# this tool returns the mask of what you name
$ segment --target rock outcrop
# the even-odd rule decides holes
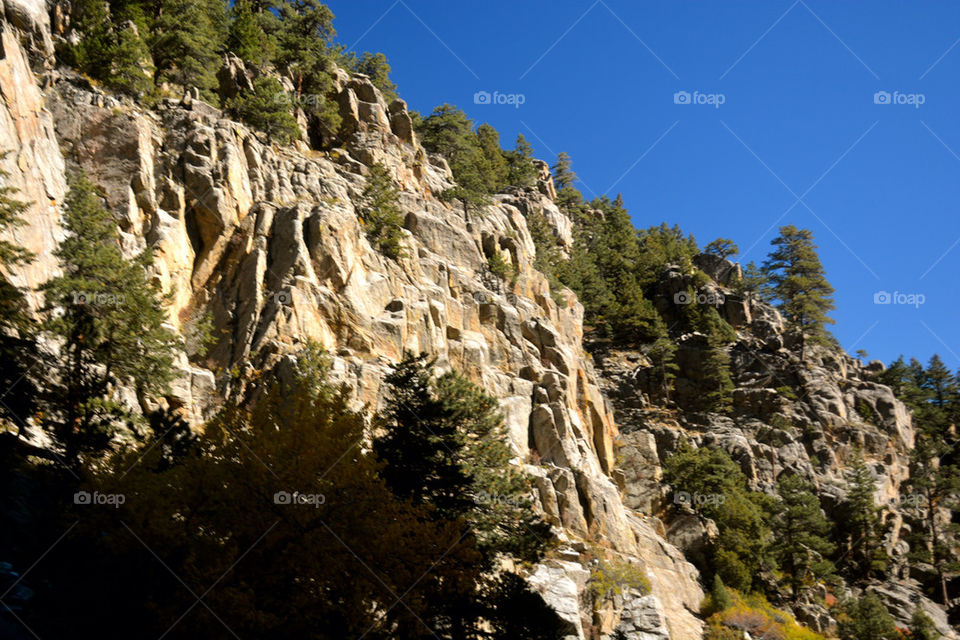
[[[198,425],[232,389],[228,371],[237,366],[265,368],[281,366],[311,340],[331,353],[335,378],[352,386],[357,406],[377,406],[382,378],[405,352],[428,353],[441,369],[456,368],[500,399],[515,454],[535,475],[539,504],[564,539],[598,545],[645,563],[653,591],[623,610],[628,629],[654,629],[678,640],[699,639],[701,624],[695,614],[702,596],[694,567],[625,504],[614,481],[616,424],[589,360],[582,350],[582,309],[572,292],[558,305],[544,276],[533,268],[535,250],[525,217],[541,213],[569,247],[572,223],[552,204],[553,183],[544,169],[537,187],[504,194],[470,221],[438,196],[453,183],[448,166],[419,146],[404,102],[387,103],[366,77],[341,75],[335,91],[344,125],[337,132],[308,131],[335,146],[327,151],[274,146],[189,92],[183,100],[164,99],[153,111],[102,92],[67,70],[32,71],[29,63],[48,56],[49,22],[25,0],[6,3],[0,66],[0,147],[12,150],[3,163],[23,199],[30,202],[27,224],[14,237],[40,258],[14,275],[18,284],[33,289],[58,271],[52,252],[63,233],[58,221],[70,169],[83,169],[118,220],[124,253],[132,256],[146,249],[154,252],[153,276],[170,296],[170,324],[186,337],[168,404]],[[355,207],[371,163],[386,165],[399,188],[405,217],[404,258],[386,259],[369,244]],[[548,561],[529,576],[570,625],[571,636],[582,639],[594,615],[582,594],[590,572],[575,558]],[[191,350],[189,334],[203,317],[211,317],[218,341],[204,358]],[[241,62],[228,57],[218,79],[227,93],[251,81]],[[494,251],[516,267],[516,278],[504,282],[486,268]]]

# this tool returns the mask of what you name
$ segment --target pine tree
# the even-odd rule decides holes
[[[489,563],[499,552],[535,561],[549,536],[549,528],[529,507],[529,486],[525,478],[508,465],[512,455],[506,442],[502,416],[497,410],[497,401],[457,374],[451,372],[434,379],[431,366],[421,357],[407,357],[386,380],[390,393],[387,409],[378,418],[385,433],[374,440],[373,451],[384,464],[383,475],[389,487],[401,498],[429,506],[437,517],[452,520],[461,519],[468,523],[476,536],[478,548]]]
[[[704,249],[704,253],[715,255],[721,258],[726,259],[739,254],[739,249],[735,243],[731,240],[726,238],[719,238],[706,245]]]
[[[794,324],[800,335],[800,356],[803,361],[805,354],[805,347],[808,342],[824,343],[827,335],[825,325],[834,323],[826,314],[835,307],[832,300],[833,288],[827,281],[814,244],[812,233],[806,229],[797,229],[793,224],[780,228],[780,235],[770,243],[777,248],[769,255],[762,269],[769,283],[769,290],[788,320]]]
[[[111,48],[111,63],[109,67],[109,75],[105,80],[106,86],[136,98],[149,100],[153,99],[156,89],[153,78],[155,72],[150,51],[146,43],[141,37],[135,25],[130,23],[116,31],[116,45]]]
[[[508,166],[508,184],[524,187],[531,187],[535,185],[540,172],[533,162],[533,149],[521,132],[517,137],[514,150],[507,154]]]
[[[264,132],[269,137],[282,144],[286,144],[300,137],[300,129],[296,119],[292,114],[290,97],[285,93],[282,85],[275,77],[264,75],[254,79],[252,91],[239,93],[236,97],[228,101],[227,108],[249,125]]]
[[[776,533],[772,546],[773,555],[788,577],[794,602],[798,601],[804,587],[812,581],[823,577],[831,571],[832,565],[826,558],[833,553],[834,547],[827,538],[831,526],[821,511],[820,504],[811,485],[797,475],[787,475],[780,478],[777,484],[777,492],[780,498],[771,526]]]
[[[508,173],[509,169],[500,146],[498,131],[485,122],[477,128],[476,133],[477,141],[484,160],[484,181],[487,193],[497,193],[508,184]]]
[[[7,393],[0,407],[0,420],[16,425],[19,436],[26,427],[27,421],[36,411],[37,389],[27,375],[39,357],[35,339],[36,327],[31,315],[24,292],[9,279],[10,269],[27,264],[33,260],[33,254],[22,247],[5,239],[0,239],[0,387],[13,393]],[[26,203],[16,199],[17,189],[9,184],[10,174],[0,168],[0,235],[7,236],[26,223],[23,216],[27,209]],[[0,160],[5,160],[9,152],[2,152]]]
[[[561,152],[558,156],[555,164],[551,169],[557,192],[556,202],[559,208],[569,214],[581,206],[583,202],[583,195],[573,186],[577,179],[576,175],[572,170],[572,162],[570,156],[565,152]]]
[[[728,591],[720,575],[716,574],[714,576],[710,594],[714,612],[721,612],[730,608],[733,604]]]
[[[901,640],[901,636],[892,618],[876,595],[871,591],[857,600],[845,603],[842,609],[843,614],[838,621],[837,631],[841,640]]]
[[[487,170],[487,162],[471,121],[464,112],[452,105],[445,104],[434,109],[431,115],[423,121],[418,130],[423,145],[430,152],[442,155],[448,162],[457,185],[443,194],[445,198],[460,200],[464,210],[464,216],[468,218],[470,209],[479,208],[489,203],[489,192],[490,179]]]
[[[197,89],[203,99],[215,105],[220,105],[217,94],[218,82],[215,75],[220,65],[220,53],[225,49],[227,34],[226,5],[219,0],[160,0],[156,3],[152,40],[149,44],[153,53],[157,82],[170,82],[187,89]]]
[[[876,504],[874,479],[861,453],[858,449],[854,455],[847,477],[848,492],[843,526],[847,539],[847,549],[846,562],[849,569],[858,577],[867,578],[886,569],[887,557],[881,543],[885,532],[880,507]]]
[[[333,86],[330,65],[332,55],[330,44],[335,32],[332,24],[334,16],[328,7],[318,0],[283,0],[278,3],[277,12],[281,19],[271,23],[269,34],[277,40],[277,51],[273,62],[293,80],[295,97],[329,132],[336,132],[340,124],[340,117],[335,104],[326,98]]]
[[[404,255],[402,227],[404,222],[402,211],[398,205],[398,193],[389,172],[383,165],[378,163],[371,166],[367,184],[361,196],[362,205],[360,210],[362,223],[368,238],[384,255],[397,260]]]
[[[230,9],[230,18],[227,42],[227,48],[242,59],[255,64],[262,64],[271,59],[275,52],[276,44],[274,38],[268,36],[263,27],[263,21],[254,10],[251,0],[236,0]]]
[[[45,296],[45,331],[62,343],[60,365],[49,383],[54,387],[47,400],[49,407],[44,425],[65,449],[65,462],[75,467],[83,455],[99,455],[105,450],[113,433],[122,422],[133,419],[125,407],[113,397],[112,390],[118,384],[129,384],[140,397],[164,391],[172,377],[172,361],[177,336],[163,326],[167,319],[156,283],[149,278],[146,270],[150,263],[150,254],[146,253],[131,261],[124,258],[120,250],[116,224],[111,215],[100,203],[93,185],[81,176],[72,181],[63,212],[66,236],[55,253],[63,266],[63,274],[44,283],[41,288]]]
[[[937,630],[932,618],[925,612],[921,606],[917,606],[912,615],[909,629],[911,640],[939,640],[942,636]]]

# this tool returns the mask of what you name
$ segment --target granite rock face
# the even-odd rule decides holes
[[[344,125],[336,132],[306,131],[310,139],[325,138],[330,150],[317,152],[304,145],[277,147],[188,92],[183,100],[164,99],[153,111],[100,91],[66,70],[43,69],[51,27],[46,11],[25,11],[38,3],[8,1],[1,36],[5,56],[0,60],[0,147],[12,151],[2,162],[23,199],[31,202],[27,223],[13,237],[41,257],[12,276],[18,284],[33,289],[58,271],[52,252],[63,235],[60,217],[69,169],[83,169],[117,219],[124,251],[130,257],[148,248],[154,252],[153,276],[170,296],[169,321],[186,339],[177,363],[179,375],[166,402],[198,426],[232,390],[226,372],[237,366],[281,369],[311,340],[332,354],[334,378],[352,386],[356,406],[378,406],[383,377],[405,352],[426,353],[443,369],[457,369],[500,399],[518,463],[525,464],[535,478],[540,506],[562,537],[584,550],[587,542],[644,562],[651,575],[652,593],[627,615],[647,619],[654,610],[674,640],[699,639],[702,625],[695,615],[702,596],[694,566],[627,506],[614,479],[616,424],[595,372],[582,347],[582,308],[570,291],[558,305],[544,276],[533,268],[535,250],[526,220],[533,213],[545,216],[564,245],[572,243],[571,222],[553,203],[554,186],[544,164],[536,186],[499,195],[485,211],[468,219],[438,196],[453,184],[448,166],[420,147],[404,102],[387,103],[366,77],[340,74],[335,91]],[[374,162],[385,165],[398,186],[405,215],[404,257],[392,261],[370,246],[355,207]],[[589,575],[584,561],[569,559],[570,567],[542,564],[529,578],[571,623],[571,637],[583,638],[594,613],[583,593]],[[205,315],[212,319],[218,340],[202,359],[190,346],[190,332]],[[245,86],[251,79],[240,61],[228,57],[219,76],[223,92]],[[516,267],[517,277],[508,283],[491,273],[486,264],[495,251]],[[559,571],[567,576],[560,589],[540,579]]]

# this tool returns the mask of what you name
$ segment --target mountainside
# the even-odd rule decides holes
[[[96,187],[119,226],[124,256],[153,250],[150,276],[167,296],[168,325],[183,341],[170,394],[154,399],[121,389],[124,402],[139,413],[169,406],[198,430],[230,398],[250,392],[251,371],[282,379],[290,374],[299,353],[315,342],[330,355],[332,378],[352,389],[351,406],[370,414],[383,404],[385,378],[406,353],[427,354],[441,371],[457,370],[499,400],[515,460],[533,478],[537,507],[555,529],[560,542],[538,565],[523,569],[527,581],[564,620],[566,637],[695,640],[703,637],[705,587],[697,566],[717,527],[680,495],[689,489],[668,484],[663,467],[686,445],[725,451],[737,462],[752,491],[774,494],[778,475],[788,470],[812,482],[828,516],[841,518],[847,492],[846,475],[861,452],[869,468],[888,528],[883,544],[892,558],[886,577],[869,582],[901,627],[907,627],[918,604],[931,616],[942,638],[957,639],[943,608],[923,593],[931,578],[907,563],[909,525],[903,501],[915,434],[909,410],[879,378],[883,364],[864,365],[835,346],[811,346],[803,361],[795,354],[796,339],[775,307],[733,287],[734,263],[702,253],[694,261],[707,283],[679,263],[664,266],[652,303],[668,323],[689,288],[708,297],[737,335],[728,347],[733,407],[725,414],[699,410],[698,401],[708,390],[709,341],[702,332],[672,333],[677,370],[671,398],[661,403],[655,361],[644,348],[599,338],[584,325],[584,309],[571,289],[558,290],[539,269],[533,219],[545,219],[560,251],[569,255],[575,242],[574,221],[559,206],[548,164],[538,161],[535,186],[506,188],[478,211],[442,196],[457,185],[447,159],[425,151],[405,102],[385,97],[367,76],[338,70],[328,93],[342,121],[333,133],[298,115],[304,139],[285,146],[231,117],[188,88],[183,98],[161,98],[153,108],[104,89],[55,61],[54,43],[69,36],[66,3],[4,0],[0,44],[0,150],[11,151],[0,163],[29,209],[8,237],[37,255],[33,262],[11,270],[10,281],[27,291],[34,313],[43,307],[38,288],[61,270],[53,252],[65,236],[61,215],[71,173],[81,170]],[[376,164],[385,168],[400,194],[402,256],[389,258],[369,240],[360,205]],[[650,587],[625,589],[597,600],[590,589],[600,558],[640,567]],[[798,621],[823,634],[835,628],[825,588],[791,607]],[[224,100],[252,85],[256,73],[228,54],[217,77]],[[198,348],[194,335],[205,321],[213,338],[209,350]],[[507,276],[491,266],[496,260],[506,263]],[[33,446],[51,445],[35,432]]]

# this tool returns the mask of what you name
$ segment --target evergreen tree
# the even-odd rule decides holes
[[[24,292],[9,279],[10,270],[33,261],[33,254],[17,244],[0,238],[0,388],[16,393],[7,393],[0,404],[0,420],[17,426],[18,435],[25,429],[27,420],[36,412],[37,390],[32,380],[26,376],[39,357],[35,339],[36,330]],[[0,168],[0,235],[9,235],[25,223],[23,216],[27,209],[26,203],[16,199],[17,189],[9,184],[9,173]],[[9,152],[2,152],[0,160],[5,160]]]
[[[509,169],[500,146],[498,131],[485,122],[477,128],[476,133],[477,140],[483,159],[485,188],[488,193],[497,193],[508,184],[508,175]]]
[[[721,612],[730,608],[733,604],[732,600],[722,579],[719,574],[714,575],[710,594],[714,612]]]
[[[379,476],[380,464],[362,443],[367,425],[364,416],[350,409],[350,393],[327,382],[328,365],[316,349],[308,349],[297,361],[292,374],[267,385],[252,408],[229,404],[204,428],[190,452],[170,456],[163,435],[148,440],[144,447],[116,453],[85,488],[129,497],[119,508],[70,507],[64,515],[64,526],[82,520],[51,554],[40,583],[52,585],[37,599],[50,603],[47,613],[27,622],[45,637],[94,637],[118,640],[131,637],[212,638],[299,638],[307,640],[418,638],[434,628],[443,640],[452,640],[451,622],[460,612],[453,604],[471,603],[482,611],[477,589],[482,564],[463,523],[434,520],[424,510],[394,496]],[[196,594],[204,594],[205,607],[183,616],[196,602]],[[115,615],[104,618],[99,602],[115,605]]]
[[[700,397],[700,405],[703,410],[721,413],[728,413],[732,407],[732,394],[734,386],[730,373],[730,359],[726,345],[737,336],[720,316],[714,307],[694,304],[686,306],[694,315],[694,328],[707,336],[707,345],[703,353],[701,386],[707,391]]]
[[[219,0],[159,0],[156,4],[152,41],[150,45],[156,69],[157,82],[170,82],[186,89],[196,88],[203,99],[215,105],[219,105],[216,72],[220,65],[220,54],[225,49],[227,34],[226,5]]]
[[[404,255],[402,227],[404,222],[402,211],[398,205],[398,193],[389,171],[380,163],[372,165],[361,199],[363,204],[360,210],[362,224],[370,241],[386,256],[397,259]]]
[[[63,213],[66,236],[55,253],[63,266],[63,274],[44,283],[41,288],[45,296],[45,330],[56,340],[62,342],[60,365],[49,383],[54,387],[49,396],[44,425],[64,448],[67,465],[76,466],[82,455],[98,455],[104,451],[114,430],[131,417],[123,405],[112,396],[116,384],[129,384],[141,396],[164,391],[172,377],[172,362],[176,336],[163,326],[167,319],[161,303],[157,284],[147,276],[150,256],[147,252],[131,262],[121,255],[116,222],[100,203],[92,184],[81,176],[72,182]]]
[[[677,451],[666,459],[664,465],[664,477],[674,490],[674,502],[686,502],[699,513],[715,521],[719,531],[718,536],[711,542],[706,566],[700,568],[711,574],[720,575],[724,584],[748,593],[760,572],[771,563],[769,549],[771,534],[764,515],[773,507],[770,498],[762,494],[748,491],[746,478],[738,465],[723,450],[703,448],[694,449],[684,440]]]
[[[152,100],[156,92],[153,77],[155,72],[150,51],[133,22],[116,31],[116,43],[111,49],[111,63],[109,67],[109,75],[105,80],[106,85],[110,88],[140,99]]]
[[[847,538],[846,543],[847,550],[845,564],[856,577],[867,578],[886,569],[887,557],[882,545],[882,539],[885,532],[880,507],[876,504],[874,479],[864,460],[861,452],[857,449],[847,475],[848,492],[844,519],[842,526]]]
[[[252,91],[239,93],[236,97],[228,101],[226,106],[238,117],[251,126],[264,132],[269,137],[282,144],[286,144],[300,137],[300,129],[296,119],[292,114],[290,100],[279,81],[271,76],[263,75],[254,79]]]
[[[497,401],[457,374],[448,373],[434,379],[432,369],[422,357],[407,357],[386,380],[390,391],[389,403],[379,419],[385,434],[374,440],[373,451],[384,464],[382,473],[389,487],[401,498],[429,506],[438,518],[465,520],[476,535],[478,547],[490,563],[499,552],[535,561],[549,537],[549,528],[529,507],[529,486],[525,478],[508,464],[512,455],[507,445],[502,416],[497,410]]]
[[[278,48],[273,62],[293,80],[295,97],[329,132],[336,132],[340,124],[340,118],[336,105],[326,98],[334,85],[330,72],[331,52],[330,43],[335,33],[332,23],[334,16],[328,7],[318,0],[281,0],[276,10],[281,20],[271,23],[269,34],[276,39]]]
[[[841,640],[902,640],[892,618],[876,595],[871,592],[856,600],[845,603],[842,609],[842,615],[838,621],[837,631]]]
[[[780,498],[771,526],[776,533],[772,546],[773,555],[788,578],[794,603],[798,601],[804,587],[831,572],[832,566],[826,558],[833,553],[834,547],[827,538],[831,526],[821,511],[820,504],[811,485],[797,475],[787,475],[780,478],[777,484],[777,492]]]
[[[533,149],[521,132],[517,137],[513,151],[507,153],[508,169],[508,184],[524,187],[531,187],[535,185],[540,172],[533,162]]]
[[[583,196],[574,186],[578,176],[572,171],[572,162],[570,156],[565,152],[561,152],[558,156],[555,164],[551,169],[557,192],[556,203],[561,210],[570,213],[579,208],[583,202]]]
[[[464,211],[464,216],[468,217],[470,209],[486,205],[489,201],[490,185],[493,181],[487,170],[488,163],[474,131],[472,122],[463,111],[448,103],[434,109],[431,115],[423,121],[418,130],[423,145],[430,152],[442,155],[448,162],[457,185],[444,194],[444,198],[461,200]]]
[[[242,59],[255,64],[262,64],[271,59],[275,52],[275,39],[268,35],[263,27],[263,19],[255,12],[251,0],[236,0],[230,8],[230,18],[227,42],[227,48]]]
[[[719,238],[706,245],[704,249],[704,253],[711,254],[726,259],[735,256],[739,253],[739,249],[735,243],[731,240],[726,238]]]
[[[917,606],[912,615],[909,629],[911,640],[939,640],[942,636],[937,630],[932,618],[925,612],[921,606]]]
[[[807,342],[824,343],[827,335],[825,325],[834,323],[826,314],[835,307],[832,300],[833,288],[827,281],[814,244],[812,233],[806,229],[797,229],[793,224],[780,228],[780,235],[771,242],[775,248],[763,265],[763,272],[768,281],[771,294],[786,317],[798,329],[800,336],[800,356],[803,361]]]

